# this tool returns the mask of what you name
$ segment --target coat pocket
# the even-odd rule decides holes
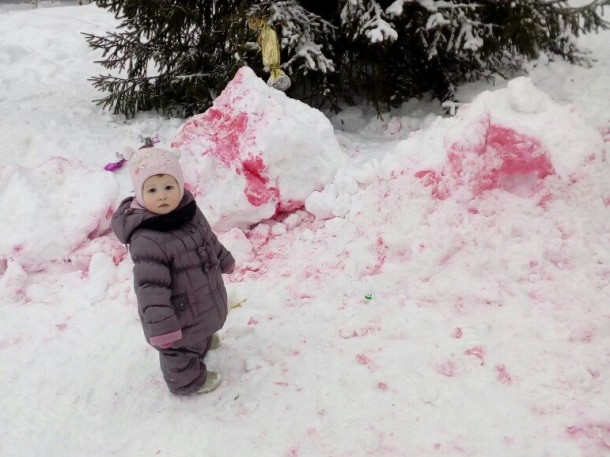
[[[191,326],[195,323],[193,312],[187,295],[185,294],[180,295],[172,296],[170,300],[182,328],[186,327]]]

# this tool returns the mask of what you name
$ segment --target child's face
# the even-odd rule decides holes
[[[144,205],[147,210],[154,213],[163,215],[169,213],[177,208],[180,202],[180,190],[176,180],[170,175],[162,174],[151,176],[145,180],[142,190]]]

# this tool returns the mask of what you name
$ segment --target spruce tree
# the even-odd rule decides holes
[[[97,5],[112,11],[121,22],[117,30],[102,37],[85,33],[86,40],[92,47],[102,49],[104,60],[100,61],[103,67],[114,70],[114,74],[102,75],[91,78],[95,87],[108,94],[97,102],[103,106],[112,108],[115,114],[122,113],[129,117],[139,111],[156,110],[171,116],[187,116],[206,109],[241,63],[235,54],[236,46],[247,41],[245,24],[236,27],[233,23],[234,14],[247,2],[236,0],[211,1],[196,0],[97,0]]]
[[[86,34],[89,44],[104,51],[102,65],[116,74],[92,77],[94,85],[106,94],[97,102],[129,117],[139,111],[154,109],[168,115],[187,116],[206,109],[241,65],[250,65],[265,81],[268,74],[263,66],[256,34],[247,27],[249,17],[263,19],[279,34],[281,47],[281,67],[293,81],[287,94],[316,106],[324,105],[336,108],[342,102],[352,103],[369,102],[380,112],[428,92],[440,100],[451,99],[459,83],[502,74],[509,77],[523,67],[523,63],[544,53],[552,59],[556,56],[577,64],[589,64],[588,54],[576,45],[579,34],[609,28],[601,13],[610,0],[593,0],[583,7],[570,7],[567,0],[188,0],[97,0],[98,6],[109,9],[121,22],[117,30],[102,37]]]

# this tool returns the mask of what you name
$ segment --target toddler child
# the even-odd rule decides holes
[[[206,393],[215,389],[220,381],[220,374],[205,369],[204,358],[208,351],[219,343],[215,332],[223,327],[228,312],[226,291],[221,274],[233,272],[235,262],[231,254],[218,240],[190,192],[184,189],[184,178],[179,162],[179,152],[147,147],[139,150],[128,148],[123,154],[129,165],[135,196],[124,199],[112,217],[112,229],[121,242],[128,245],[133,264],[134,285],[140,317],[146,340],[159,351],[161,370],[171,393],[182,395]]]

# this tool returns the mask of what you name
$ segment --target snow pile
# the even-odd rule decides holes
[[[335,173],[346,159],[334,135],[332,125],[322,113],[269,87],[248,68],[244,67],[239,70],[234,78],[206,112],[191,118],[180,128],[171,145],[184,151],[182,162],[186,179],[212,225],[218,230],[227,230],[235,226],[245,227],[271,217],[278,211],[289,211],[302,207],[306,198],[313,192],[332,180]]]
[[[602,316],[610,284],[609,169],[597,131],[588,128],[577,116],[553,103],[536,112],[524,112],[500,101],[520,91],[524,101],[546,96],[519,80],[511,88],[481,95],[460,118],[440,120],[384,154],[377,148],[360,155],[360,176],[352,165],[340,169],[334,182],[311,201],[330,195],[330,188],[340,189],[347,203],[341,206],[335,199],[333,209],[346,208],[341,216],[331,214],[313,221],[297,211],[301,223],[278,231],[278,220],[259,225],[249,233],[256,261],[240,268],[239,292],[251,298],[243,315],[237,315],[226,331],[227,338],[250,342],[265,341],[270,349],[261,360],[254,350],[246,350],[248,383],[239,394],[244,406],[266,387],[269,373],[278,386],[270,398],[283,398],[283,392],[291,389],[311,411],[299,408],[300,422],[308,424],[284,446],[296,455],[330,455],[338,448],[346,455],[548,455],[554,449],[563,449],[568,455],[606,456],[610,439],[606,408],[599,401],[610,386],[607,374],[608,319]],[[425,179],[416,177],[421,163],[436,164],[446,195],[434,194]],[[248,416],[262,421],[273,414],[261,402]],[[273,333],[284,327],[296,333],[273,342]],[[350,419],[350,427],[337,434],[334,422]],[[279,365],[271,352],[289,353]],[[272,276],[282,286],[270,288],[264,282]],[[463,163],[461,170],[451,165],[452,153]],[[350,179],[357,184],[354,188],[343,184]],[[483,124],[482,134],[471,127]],[[227,361],[222,370],[232,370]],[[485,124],[475,120],[493,119]]]
[[[3,216],[3,222],[0,226],[0,264],[15,261],[28,271],[41,270],[46,262],[67,260],[75,249],[88,240],[95,238],[108,229],[110,216],[118,194],[118,187],[116,181],[112,175],[102,170],[93,170],[84,166],[80,162],[60,157],[52,157],[35,168],[31,168],[9,165],[0,169],[0,212]]]
[[[510,81],[506,89],[482,92],[472,103],[461,108],[455,118],[438,118],[425,129],[412,133],[408,138],[372,155],[357,157],[338,171],[332,183],[326,185],[323,191],[313,193],[306,201],[306,209],[320,219],[346,215],[351,207],[353,195],[362,187],[378,179],[392,179],[401,174],[414,176],[431,189],[434,198],[443,200],[451,196],[463,203],[469,202],[489,190],[500,189],[522,197],[532,197],[545,187],[545,178],[552,174],[567,184],[574,181],[584,173],[586,164],[605,158],[604,139],[599,130],[587,125],[581,116],[571,108],[554,103],[548,95],[536,88],[530,79],[523,77]]]
[[[492,189],[501,188],[517,194],[530,196],[534,194],[541,184],[540,180],[554,173],[566,182],[573,178],[585,162],[604,157],[604,141],[598,131],[586,125],[583,119],[567,107],[563,107],[552,101],[549,96],[537,89],[529,78],[522,77],[511,81],[506,89],[493,92],[484,92],[469,105],[459,111],[456,125],[443,137],[447,154],[447,162],[440,172],[418,171],[417,176],[430,178],[435,184],[435,195],[439,198],[445,198],[459,187],[461,199],[468,200]]]

